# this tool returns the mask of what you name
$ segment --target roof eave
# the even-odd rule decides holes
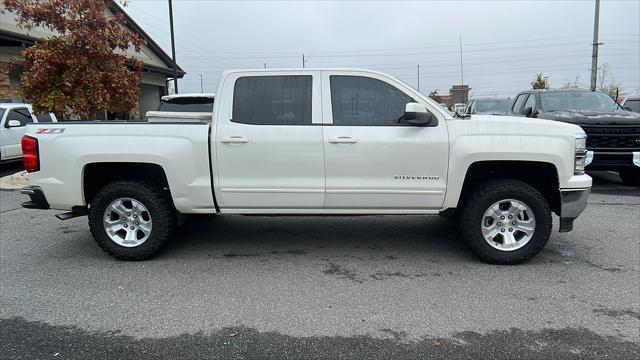
[[[156,53],[166,64],[173,64],[173,60],[135,21],[132,17],[113,0],[109,0],[107,5],[112,11],[117,12],[123,13],[127,22],[127,25],[131,27],[134,32],[141,34],[143,38],[146,42],[150,49]],[[180,66],[176,64],[177,74],[178,72],[178,78],[182,78],[186,73]],[[173,69],[169,68],[172,76]]]

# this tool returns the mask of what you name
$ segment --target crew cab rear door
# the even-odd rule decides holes
[[[233,73],[226,77],[218,97],[215,140],[219,194],[218,203],[223,210],[242,212],[257,208],[264,209],[316,209],[323,208],[325,179],[320,94],[320,72],[308,72],[284,71],[267,73],[255,72],[245,72]]]
[[[323,71],[323,117],[327,123],[324,127],[326,182],[326,192],[325,207],[338,209],[401,210],[413,209],[418,210],[441,208],[444,200],[448,162],[448,138],[446,126],[443,116],[432,108],[421,96],[405,85],[385,76],[370,73]],[[422,102],[439,120],[437,126],[423,127],[412,126],[403,121],[405,105],[411,102]]]

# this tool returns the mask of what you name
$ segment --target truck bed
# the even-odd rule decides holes
[[[74,121],[68,122],[41,124],[29,124],[25,134],[38,139],[41,169],[29,174],[31,180],[36,181],[47,195],[47,200],[52,208],[70,210],[72,206],[80,204],[87,205],[84,199],[85,191],[91,184],[84,184],[84,175],[87,167],[94,163],[114,163],[114,159],[122,163],[152,164],[161,167],[169,186],[176,210],[192,213],[215,213],[211,176],[211,162],[209,156],[209,139],[210,125],[201,122],[175,123],[123,122],[111,121]],[[128,176],[124,170],[121,174],[108,174],[124,179]]]

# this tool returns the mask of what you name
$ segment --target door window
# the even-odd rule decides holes
[[[632,99],[634,100],[627,100],[624,105],[624,107],[633,112],[640,112],[640,100]]]
[[[535,108],[535,94],[531,93],[527,99],[527,100],[522,109],[524,110],[525,109],[530,107],[533,111]]]
[[[515,113],[520,113],[520,111],[522,108],[524,102],[528,95],[529,94],[525,93],[518,96],[516,100],[512,109],[512,112]]]
[[[404,114],[406,104],[414,101],[413,99],[395,87],[381,80],[358,76],[331,75],[330,78],[333,125],[354,126],[390,126],[407,125],[401,121]]]
[[[289,75],[285,76],[256,76],[242,77],[236,80],[234,90],[232,122],[260,125],[310,125],[312,121],[312,76],[304,75]]]
[[[33,122],[29,110],[25,108],[18,108],[20,109],[15,109],[11,110],[7,116],[6,128],[7,126],[8,128],[8,121],[11,120],[15,120],[20,121],[21,125],[19,126],[26,126],[27,123],[31,123]]]

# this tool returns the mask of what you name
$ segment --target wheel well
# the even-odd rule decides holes
[[[487,180],[501,178],[508,178],[520,180],[536,188],[545,198],[549,204],[550,208],[557,214],[560,209],[560,202],[559,181],[557,171],[554,165],[550,163],[529,161],[483,161],[474,163],[470,166],[466,174],[460,198],[458,204],[458,208],[479,184]]]
[[[83,182],[83,192],[85,203],[89,204],[97,192],[102,188],[110,183],[120,180],[142,180],[155,183],[163,187],[168,189],[168,181],[164,170],[160,165],[147,163],[125,163],[95,163],[87,164],[84,169]]]

